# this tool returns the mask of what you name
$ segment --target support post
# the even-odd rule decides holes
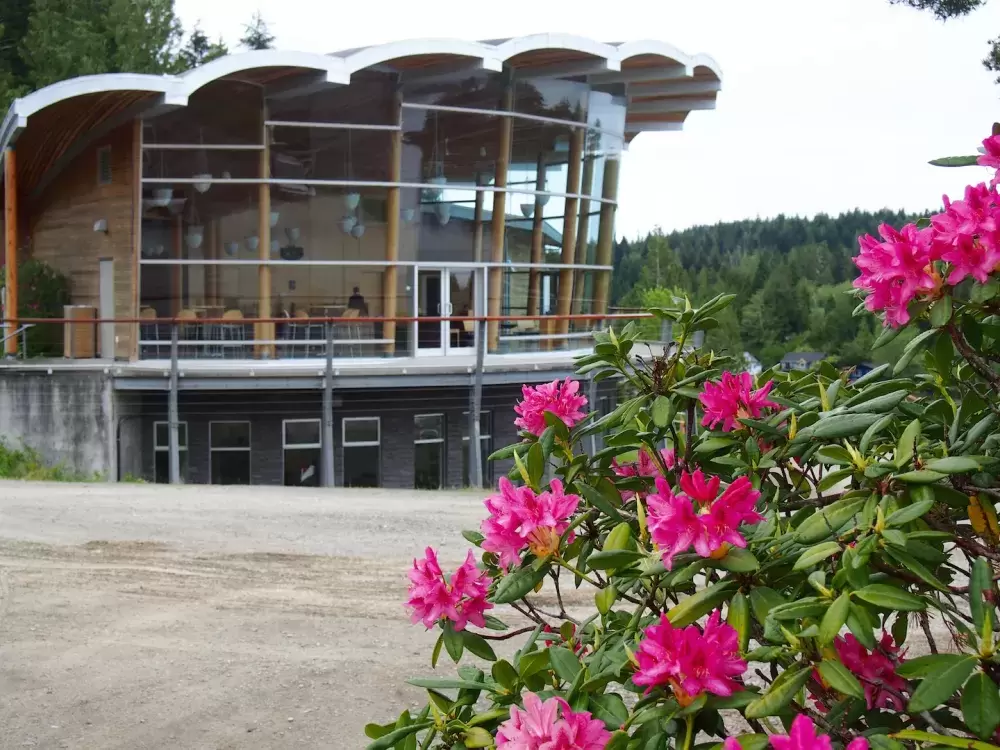
[[[171,325],[170,368],[168,402],[168,438],[169,460],[169,483],[174,484],[181,484],[180,469],[179,422],[178,393],[178,349],[179,327],[175,320]]]
[[[562,266],[560,270],[557,309],[558,316],[567,316],[571,314],[574,273],[571,267],[574,261],[576,246],[576,235],[579,204],[579,198],[572,197],[565,200],[561,261]],[[572,132],[568,161],[566,193],[577,194],[580,190],[582,159],[585,132],[585,128],[577,128]],[[558,323],[557,330],[561,335],[569,332],[570,322],[567,318],[561,318]]]
[[[331,487],[335,486],[334,464],[334,431],[333,408],[333,326],[328,320],[325,324],[326,340],[323,401],[323,428],[321,450],[321,480],[324,487]]]
[[[268,182],[262,182],[259,186],[258,206],[259,210],[258,234],[259,238],[258,293],[258,318],[272,318],[272,309],[271,269],[267,262],[270,256],[271,236],[270,218],[271,214],[270,186]],[[270,176],[269,128],[264,123],[267,119],[267,104],[262,104],[262,141],[264,148],[260,151],[259,164],[259,174],[262,180],[268,180]],[[268,322],[255,324],[255,339],[260,340],[273,340],[274,323]],[[260,358],[271,358],[274,353],[274,346],[270,344],[257,344],[255,350]]]
[[[401,212],[400,207],[400,187],[387,188],[386,212],[385,257],[388,264],[383,271],[383,330],[382,337],[390,342],[384,345],[386,353],[393,354],[395,350],[398,280],[398,266],[394,264],[398,261]],[[402,129],[391,132],[391,142],[389,156],[389,181],[396,183],[401,181]],[[402,123],[401,94],[397,92],[394,99],[396,122]]]
[[[593,177],[595,165],[595,156],[585,142],[583,170],[580,189],[581,197],[579,205],[579,214],[577,227],[575,261],[576,265],[583,265],[587,263],[587,254],[589,239],[591,201],[590,196],[593,186]],[[580,314],[589,311],[589,307],[585,303],[585,271],[578,269],[574,273],[574,277],[572,301],[572,314]]]
[[[507,183],[511,146],[513,121],[510,117],[500,116],[499,151],[496,165],[494,185],[497,189],[494,193],[491,232],[491,261],[496,265],[490,269],[488,305],[488,316],[497,319],[500,315],[504,269],[498,265],[504,263],[505,247],[506,188]],[[488,343],[491,351],[497,350],[499,343],[499,321],[493,320],[488,323]],[[511,111],[513,99],[513,86],[508,82],[503,95],[502,109],[505,113]]]
[[[213,262],[204,267],[204,280],[206,304],[214,306],[219,305],[219,267],[213,263],[220,258],[220,236],[218,220],[213,218],[208,221],[207,232],[208,236],[207,259]]]
[[[612,262],[615,216],[617,207],[616,202],[620,162],[614,155],[609,155],[605,163],[601,197],[606,201],[601,205],[599,230],[596,251],[596,264],[610,266]],[[596,277],[593,312],[597,314],[605,314],[607,310],[611,271],[598,271]]]
[[[183,306],[183,275],[184,266],[176,262],[170,269],[170,293],[171,297],[170,304],[171,316],[176,318]],[[175,217],[172,234],[171,258],[176,261],[183,259],[183,218],[180,214]]]
[[[482,395],[484,362],[487,339],[488,326],[486,321],[478,321],[475,340],[476,350],[476,366],[474,374],[470,410],[469,433],[469,453],[470,479],[478,489],[483,486],[484,468],[482,462],[480,418],[480,413],[482,409]]]
[[[475,200],[473,235],[473,261],[481,264],[483,256],[483,245],[484,233],[483,226],[485,191],[481,190],[477,190]],[[477,187],[481,187],[484,183],[482,174],[477,171],[476,178],[476,183]]]
[[[11,335],[18,329],[18,303],[17,212],[17,186],[16,153],[13,148],[7,147],[4,157],[4,204],[5,208],[4,219],[5,245],[5,318],[4,327],[5,335],[4,350],[6,355],[17,355],[17,336]]]
[[[543,263],[544,235],[544,218],[545,196],[536,195],[535,199],[531,240],[530,263],[534,266]],[[540,315],[540,269],[533,267],[529,271],[529,283],[527,305],[527,315]],[[545,191],[546,183],[546,166],[544,154],[540,154],[537,161],[536,172],[536,191]]]

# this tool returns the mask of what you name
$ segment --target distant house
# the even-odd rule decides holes
[[[762,363],[749,352],[744,352],[743,355],[744,366],[747,372],[748,372],[755,377],[763,371]]]
[[[785,355],[782,359],[780,365],[782,370],[787,371],[805,371],[809,370],[827,357],[826,352],[793,352]]]

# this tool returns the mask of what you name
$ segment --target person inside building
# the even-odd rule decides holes
[[[348,302],[348,308],[358,310],[361,317],[368,317],[368,307],[364,297],[361,295],[359,287],[355,286]]]

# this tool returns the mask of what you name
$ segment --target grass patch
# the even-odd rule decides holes
[[[0,438],[0,478],[7,479],[70,482],[90,482],[103,481],[104,477],[99,473],[88,474],[70,469],[61,464],[47,465],[37,450],[24,445],[17,447]]]

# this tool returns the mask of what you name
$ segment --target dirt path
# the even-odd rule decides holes
[[[477,526],[482,514],[479,494],[358,491],[305,492],[278,488],[224,488],[0,483],[0,748],[363,748],[363,725],[421,700],[421,691],[402,684],[408,676],[427,675],[433,636],[410,624],[402,608],[409,562],[428,543],[442,548],[444,560],[457,561],[465,549],[459,530]]]

